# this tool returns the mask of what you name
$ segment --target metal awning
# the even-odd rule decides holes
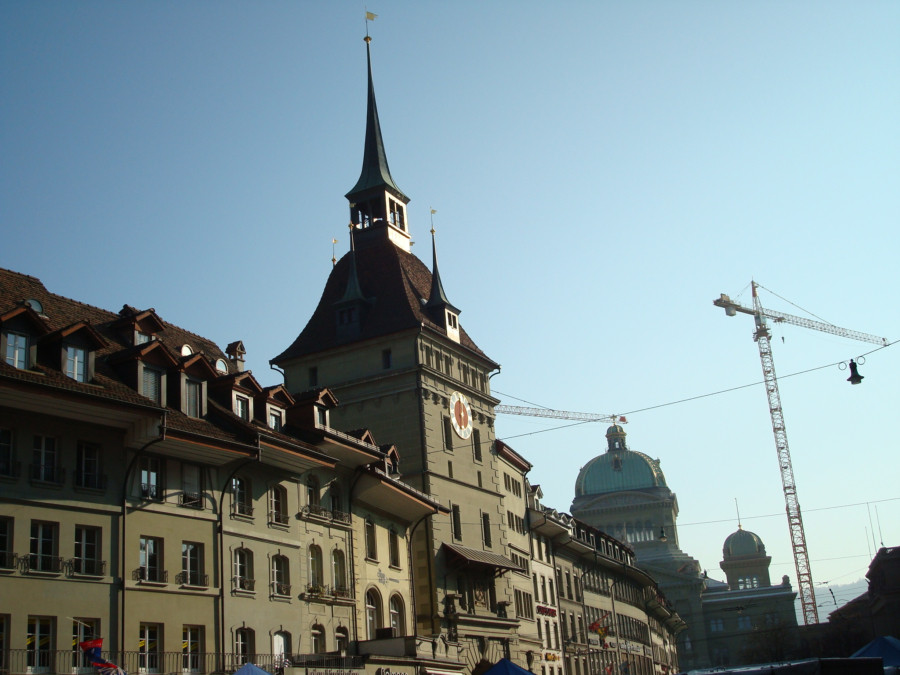
[[[485,568],[490,568],[501,573],[511,570],[524,573],[523,569],[504,556],[485,551],[473,549],[444,542],[443,546],[446,550],[451,560],[467,565],[479,566]]]

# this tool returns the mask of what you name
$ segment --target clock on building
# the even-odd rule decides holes
[[[454,391],[450,398],[451,424],[457,435],[464,439],[468,439],[472,434],[471,411],[470,405],[466,397],[462,394]]]

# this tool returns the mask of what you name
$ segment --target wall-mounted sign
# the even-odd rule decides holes
[[[555,608],[538,605],[537,608],[537,614],[550,617],[557,617],[557,611]]]

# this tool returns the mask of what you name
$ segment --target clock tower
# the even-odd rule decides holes
[[[531,581],[520,564],[530,553],[510,551],[504,504],[505,465],[494,442],[494,408],[498,401],[490,393],[490,375],[500,368],[474,342],[459,321],[460,310],[449,301],[438,269],[436,239],[432,229],[432,269],[410,252],[411,236],[407,198],[390,175],[374,93],[370,41],[367,37],[367,116],[363,164],[359,179],[346,196],[350,204],[351,248],[333,267],[314,313],[295,341],[271,362],[284,370],[286,387],[294,394],[327,386],[341,403],[331,411],[331,426],[343,431],[368,428],[378,442],[394,444],[399,454],[398,477],[446,506],[451,514],[426,518],[410,527],[412,577],[415,585],[415,635],[440,635],[457,644],[472,671],[506,656],[523,665],[526,660],[519,638],[519,622],[508,608],[515,603],[515,590],[530,591]]]

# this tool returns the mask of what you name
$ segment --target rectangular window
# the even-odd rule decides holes
[[[276,431],[281,431],[282,425],[282,415],[281,411],[275,410],[270,410],[269,415],[269,424],[270,428]]]
[[[453,504],[451,507],[451,521],[452,535],[455,540],[462,540],[461,524],[460,509],[459,505]]]
[[[140,459],[140,476],[141,494],[144,499],[155,500],[162,500],[163,494],[162,469],[162,464],[159,458],[145,456]]]
[[[204,548],[202,543],[184,541],[182,544],[182,570],[180,583],[187,586],[204,587],[208,585],[204,571]]]
[[[389,552],[390,558],[389,565],[395,568],[400,568],[400,553],[399,536],[395,530],[391,529],[389,535]]]
[[[9,518],[0,518],[0,569],[13,569],[13,520]]]
[[[66,375],[71,378],[79,382],[86,382],[86,377],[87,373],[86,364],[87,353],[84,348],[71,345],[65,346],[66,356]]]
[[[7,364],[19,369],[24,369],[28,368],[28,340],[26,335],[11,332],[6,334],[6,352],[5,359]]]
[[[453,442],[452,433],[453,435],[451,420],[449,416],[443,416],[443,434],[444,446],[446,450],[453,450]]]
[[[162,375],[161,371],[149,367],[144,364],[142,371],[141,394],[157,404],[161,403],[161,391]]]
[[[0,476],[14,477],[16,473],[14,469],[13,436],[12,431],[8,429],[0,429]]]
[[[453,465],[452,461],[448,461],[448,477],[452,479],[454,477],[453,470]]]
[[[79,643],[95,639],[99,636],[99,621],[96,619],[84,618],[73,618],[72,623],[72,655],[71,664],[74,673],[91,673],[97,671],[90,661],[87,654],[83,650],[79,648]]]
[[[55,438],[35,434],[33,443],[32,466],[32,478],[38,481],[54,483],[59,482],[59,474],[57,466],[57,456],[55,442]]]
[[[482,526],[483,542],[485,547],[492,547],[492,542],[490,524],[490,516],[486,513],[482,513]]]
[[[473,453],[473,457],[476,462],[482,462],[482,452],[480,435],[480,431],[477,429],[473,429],[472,434]]]
[[[202,386],[200,382],[193,380],[185,380],[185,398],[184,413],[190,417],[199,418],[201,415],[201,400]]]
[[[160,672],[160,659],[162,647],[161,642],[161,628],[160,624],[141,623],[139,631],[138,652],[138,668],[140,673],[156,673]]]
[[[317,367],[310,367],[308,371],[308,379],[309,387],[318,387],[318,372]]]
[[[187,673],[196,673],[201,672],[201,655],[203,651],[203,626],[183,626],[182,639],[182,672]]]
[[[93,576],[101,576],[105,573],[104,565],[101,559],[101,528],[95,527],[76,525],[75,532],[73,571],[77,574]]]
[[[58,556],[58,523],[38,521],[32,521],[31,528],[29,570],[34,571],[59,573],[61,569],[61,562]]]
[[[104,487],[100,472],[100,447],[95,444],[79,441],[77,445],[76,464],[76,486],[84,488],[101,489]]]
[[[377,560],[377,550],[376,531],[374,522],[367,519],[365,524],[366,544],[366,558],[370,560]]]
[[[159,538],[140,536],[140,543],[139,559],[140,565],[137,576],[139,580],[154,582],[164,582],[166,574],[162,568],[163,560],[163,541]]]
[[[249,421],[250,412],[249,399],[241,396],[236,396],[235,401],[235,412],[238,417],[245,421]]]
[[[180,505],[185,507],[192,508],[201,509],[203,505],[201,468],[197,465],[189,464],[182,464],[182,491]]]
[[[29,672],[34,673],[41,673],[50,672],[53,666],[53,655],[55,651],[54,618],[48,617],[29,616],[27,626],[26,651],[27,651],[26,662]]]
[[[390,349],[386,349],[382,351],[382,369],[390,369],[392,366],[392,353]]]

